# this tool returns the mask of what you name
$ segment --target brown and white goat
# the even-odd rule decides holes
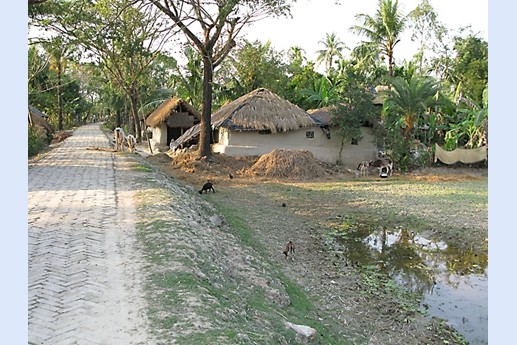
[[[294,254],[295,252],[295,247],[292,241],[289,241],[286,246],[285,251],[284,249],[283,253],[286,257],[287,258],[289,254]]]
[[[136,145],[136,138],[131,134],[129,134],[126,138],[127,145],[128,147],[128,151],[132,153],[136,152],[135,151]]]
[[[359,173],[358,172],[358,177],[361,176],[369,176],[369,168],[370,162],[368,161],[363,161],[358,165],[357,170]]]

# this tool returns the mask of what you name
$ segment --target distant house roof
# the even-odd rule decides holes
[[[307,110],[307,112],[311,118],[321,126],[322,125],[330,125],[332,118],[331,114],[331,110],[334,108],[330,106],[326,106],[328,107],[324,107],[316,109],[311,109]]]
[[[223,127],[238,131],[252,131],[269,130],[273,133],[280,132],[287,132],[301,128],[314,126],[318,124],[310,117],[308,113],[296,105],[284,99],[267,89],[259,88],[223,106],[211,116],[211,121],[213,128]],[[199,124],[188,130],[176,140],[177,145],[181,145],[201,133]]]
[[[161,103],[160,106],[149,115],[145,122],[147,126],[152,127],[158,127],[162,122],[166,122],[175,113],[188,113],[201,120],[202,115],[191,105],[182,99],[177,97],[173,97],[175,98],[168,99]],[[180,123],[178,123],[178,127],[182,127]]]
[[[49,116],[45,114],[33,106],[29,105],[28,104],[29,110],[30,112],[34,114],[38,115],[43,118],[46,119],[48,119]]]
[[[278,132],[286,132],[304,127],[309,127],[315,125],[313,121],[304,110],[279,96],[267,89],[259,88],[229,103],[222,107],[212,115],[212,122],[215,127],[225,127],[237,130],[247,131],[269,130],[273,133]]]
[[[384,100],[385,95],[385,91],[390,89],[390,87],[389,86],[379,85],[375,87],[373,94],[374,94],[374,98],[373,103],[376,105],[382,105]]]
[[[33,124],[42,127],[50,134],[54,132],[54,130],[52,126],[47,122],[48,115],[45,114],[40,111],[36,108],[30,105],[28,107],[28,114]]]

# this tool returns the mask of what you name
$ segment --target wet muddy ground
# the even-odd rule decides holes
[[[421,296],[421,306],[430,315],[445,319],[449,325],[458,331],[472,344],[488,344],[488,258],[486,254],[464,249],[455,248],[442,241],[435,242],[405,228],[389,230],[383,227],[376,230],[364,226],[362,230],[353,231],[347,223],[341,226],[347,229],[335,234],[337,240],[351,263],[362,266],[373,265],[379,268],[403,287]]]

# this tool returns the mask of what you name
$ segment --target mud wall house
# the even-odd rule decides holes
[[[155,150],[159,151],[168,150],[170,142],[178,138],[189,129],[200,122],[201,118],[201,114],[192,106],[181,98],[175,97],[166,100],[160,104],[157,109],[152,112],[147,118],[145,122],[146,126],[149,127],[152,133],[151,143],[151,147]]]
[[[339,132],[339,128],[332,126],[332,107],[325,107],[317,109],[312,109],[307,111],[313,120],[319,124],[327,140],[322,139],[316,142],[312,152],[315,156],[322,157],[321,159],[328,162],[340,162],[346,167],[352,169],[356,169],[360,161],[371,160],[377,158],[377,148],[375,142],[375,137],[373,133],[372,128],[366,125],[360,128],[362,140],[353,140],[344,143],[341,151],[342,142],[342,138]]]
[[[270,152],[275,149],[309,150],[315,140],[314,133],[320,130],[318,125],[314,122],[304,110],[275,94],[267,89],[259,88],[225,105],[213,113],[211,120],[212,128],[212,152],[221,153],[231,156],[259,156]],[[174,143],[174,147],[181,148],[196,144],[200,134],[200,126],[196,125]]]
[[[329,129],[328,124],[312,117],[304,110],[266,89],[261,88],[251,92],[222,107],[212,115],[212,151],[232,156],[259,156],[270,152],[275,149],[298,150],[308,150],[318,159],[327,162],[334,163],[339,160],[341,141],[334,129]],[[347,147],[343,150],[342,161],[347,166],[355,168],[360,160],[374,159],[374,146],[369,141],[369,131],[365,129],[365,139],[351,149]],[[170,146],[174,149],[180,149],[197,143],[201,127],[197,125],[187,131]]]

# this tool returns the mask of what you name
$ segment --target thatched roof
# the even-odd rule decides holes
[[[314,126],[318,124],[301,108],[280,97],[267,89],[259,88],[223,106],[211,116],[211,121],[213,128],[223,127],[238,131],[252,131],[269,130],[273,133],[280,132],[287,132],[301,128]],[[179,146],[201,133],[199,124],[190,129],[177,139],[176,142]]]
[[[147,126],[156,127],[167,120],[176,113],[188,113],[193,116],[199,120],[201,120],[202,115],[192,106],[181,98],[176,97],[169,99],[165,100],[158,108],[149,115],[145,122]],[[177,127],[182,127],[181,123],[184,122],[183,119],[177,123]]]
[[[48,116],[40,111],[36,108],[30,105],[28,107],[28,112],[31,120],[33,124],[44,128],[47,132],[47,133],[51,134],[55,131],[54,130],[50,124],[45,120]]]
[[[260,88],[249,93],[222,107],[212,115],[212,122],[215,127],[224,127],[242,131],[248,131],[269,130],[273,133],[280,132],[286,132],[300,129],[298,128],[314,126],[314,122],[304,110],[275,94],[268,89]]]

